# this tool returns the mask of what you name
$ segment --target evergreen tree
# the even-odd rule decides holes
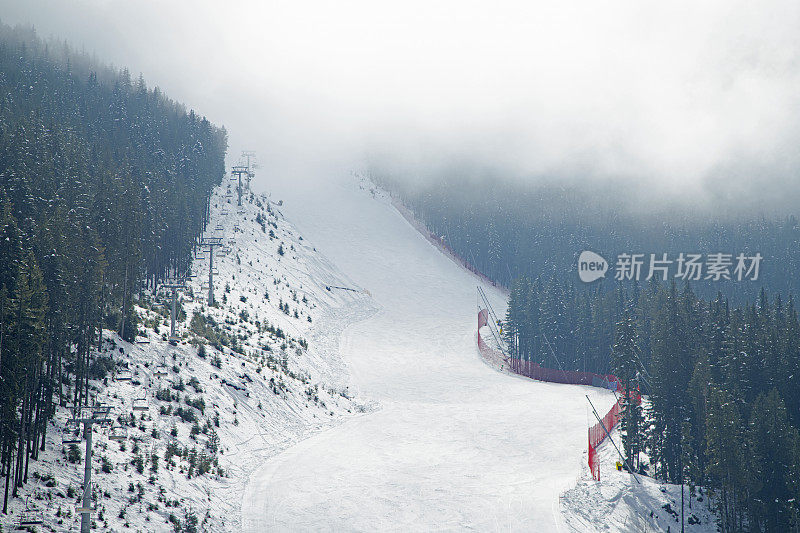
[[[746,442],[748,451],[752,454],[752,468],[748,470],[750,481],[748,485],[754,490],[749,499],[750,513],[749,527],[751,531],[790,531],[793,517],[798,509],[798,502],[794,496],[800,489],[800,466],[797,462],[797,451],[800,440],[797,429],[791,426],[785,406],[776,389],[772,389],[768,394],[759,394],[752,407]]]
[[[611,357],[612,367],[615,374],[620,381],[623,389],[622,398],[623,413],[621,423],[623,434],[622,440],[626,458],[631,468],[638,470],[639,464],[639,455],[642,450],[642,435],[644,423],[641,405],[639,401],[638,379],[640,366],[638,360],[635,322],[627,309],[617,324],[615,339]]]
[[[706,420],[707,428],[707,475],[712,485],[712,491],[718,493],[717,504],[721,528],[723,533],[739,531],[742,523],[742,504],[745,498],[744,490],[746,486],[745,471],[745,461],[740,444],[743,438],[740,412],[727,390],[715,388],[710,389],[708,416]]]
[[[657,473],[670,482],[678,482],[680,478],[680,469],[682,424],[688,413],[688,409],[685,393],[688,387],[692,365],[690,349],[687,343],[687,331],[684,317],[679,310],[680,301],[673,280],[669,292],[662,297],[663,301],[654,319],[653,328],[652,351],[650,404],[649,415],[653,425],[650,448],[652,460],[657,466]]]

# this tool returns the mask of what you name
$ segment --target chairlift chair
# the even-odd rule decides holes
[[[111,409],[110,405],[103,403],[97,403],[91,407],[92,417],[95,418],[104,418],[108,417]]]
[[[127,428],[123,426],[113,426],[110,430],[108,438],[113,441],[123,441],[127,439]]]
[[[166,366],[164,365],[160,365],[155,369],[154,374],[157,378],[161,378],[166,376],[168,375],[168,371]]]
[[[80,436],[80,431],[77,423],[72,423],[68,422],[64,429],[62,431],[62,445],[80,444],[82,440]]]
[[[117,381],[131,381],[132,378],[132,374],[130,370],[122,370],[118,371],[115,377],[116,382]]]
[[[27,511],[26,509],[23,513],[19,524],[20,528],[29,526],[38,525],[42,525],[44,522],[44,515],[42,511]]]
[[[29,506],[28,500],[30,496],[29,494],[26,498],[26,507],[21,516],[19,526],[20,528],[28,526],[41,525],[44,523],[44,513],[40,510]]]
[[[149,402],[146,396],[141,398],[134,398],[132,407],[133,411],[149,411]]]

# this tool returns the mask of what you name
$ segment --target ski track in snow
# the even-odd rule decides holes
[[[246,356],[209,347],[205,360],[188,344],[188,318],[204,309],[201,289],[208,267],[207,258],[198,258],[191,268],[200,275],[190,282],[196,299],[183,302],[188,317],[178,324],[179,346],[166,343],[167,321],[153,311],[138,309],[147,320],[159,319],[146,344],[128,344],[107,330],[104,351],[132,370],[134,381],[92,381],[92,393],[113,406],[114,417],[128,415],[134,398],[149,397],[150,409],[129,426],[127,443],[109,442],[107,429],[96,428],[94,476],[98,529],[117,531],[171,531],[170,514],[196,513],[204,531],[663,531],[676,520],[662,505],[678,508],[680,488],[648,480],[639,488],[626,474],[613,471],[615,456],[611,445],[600,446],[603,482],[591,481],[586,463],[587,393],[601,412],[614,403],[613,394],[596,388],[542,383],[498,370],[498,363],[483,360],[476,351],[476,284],[481,284],[501,316],[507,298],[437,249],[392,206],[390,199],[367,182],[348,179],[309,191],[277,191],[288,203],[262,228],[255,217],[264,210],[249,201],[238,210],[222,187],[214,191],[210,232],[224,234],[228,252],[216,259],[216,294],[228,303],[205,312],[242,341]],[[60,406],[40,459],[32,463],[32,479],[0,520],[3,531],[17,524],[27,501],[45,514],[45,531],[77,531],[80,524],[69,489],[80,489],[83,466],[67,463],[59,434],[69,413]],[[130,463],[137,444],[144,456],[163,455],[168,441],[203,450],[207,436],[191,437],[190,424],[161,409],[179,403],[154,399],[155,391],[195,377],[205,392],[185,390],[181,400],[204,395],[208,412],[221,414],[219,462],[226,474],[187,475],[185,457],[171,466],[163,461],[151,483],[149,468],[138,474]],[[253,318],[265,321],[309,342],[305,351],[255,329]],[[686,530],[701,533],[716,530],[705,503],[693,509],[703,522]],[[273,357],[287,356],[288,369],[264,367],[267,343]],[[277,307],[282,300],[301,312],[297,319]],[[51,488],[38,481],[37,475],[51,475],[57,483]],[[167,378],[153,373],[159,363],[170,367]],[[211,354],[221,355],[221,369],[211,365]],[[112,467],[110,474],[99,469],[104,456]],[[328,290],[325,285],[352,287],[355,291]],[[174,422],[179,436],[169,436]],[[286,255],[275,253],[281,242]],[[284,210],[297,225],[283,218]],[[135,484],[142,496],[131,493]]]
[[[370,292],[380,312],[345,329],[340,338],[340,352],[360,397],[380,402],[380,410],[348,419],[342,424],[316,434],[266,461],[251,476],[242,501],[243,531],[413,531],[488,530],[567,531],[559,506],[559,495],[577,483],[585,457],[587,417],[585,393],[604,411],[614,403],[613,393],[594,388],[536,382],[493,371],[479,357],[475,344],[476,304],[475,285],[483,283],[432,246],[391,205],[389,199],[366,182],[340,180],[309,191],[281,191],[288,202],[283,209],[306,237],[345,274]],[[499,313],[505,309],[505,298],[496,288],[483,285]]]
[[[614,471],[615,452],[607,442],[600,447],[603,482],[591,481],[586,463],[586,430],[589,420],[584,394],[589,394],[600,412],[613,405],[614,395],[601,389],[538,382],[498,370],[496,362],[483,361],[476,350],[476,284],[482,285],[501,316],[507,298],[439,251],[392,206],[390,199],[366,182],[349,179],[310,191],[276,191],[288,202],[263,230],[255,219],[261,209],[247,201],[239,214],[222,187],[214,192],[211,229],[218,225],[231,251],[215,260],[217,298],[227,297],[228,304],[204,311],[242,338],[247,357],[224,350],[222,369],[211,366],[212,347],[204,360],[187,342],[189,316],[203,308],[201,288],[208,268],[207,257],[193,263],[195,301],[184,301],[187,319],[177,325],[183,341],[175,348],[166,342],[167,320],[141,308],[144,317],[159,317],[157,330],[147,329],[148,344],[128,344],[106,330],[105,350],[133,371],[135,382],[92,382],[93,392],[114,407],[114,416],[129,413],[133,400],[145,393],[152,405],[129,429],[128,447],[108,441],[108,430],[96,429],[95,483],[100,527],[114,531],[170,531],[169,514],[194,511],[208,531],[661,531],[676,518],[662,507],[665,502],[678,509],[680,488],[648,480],[638,488],[627,474]],[[154,484],[148,483],[149,469],[138,475],[130,464],[135,441],[145,452],[162,456],[167,442],[203,449],[206,436],[190,437],[190,425],[160,410],[171,402],[155,401],[154,392],[182,378],[196,377],[204,390],[208,413],[221,413],[219,462],[227,474],[187,477],[185,459],[170,467],[163,462]],[[68,413],[60,406],[41,459],[32,464],[35,472],[54,476],[58,484],[52,489],[33,479],[10,504],[10,514],[0,518],[3,530],[17,524],[27,498],[46,513],[45,531],[77,531],[79,523],[68,488],[80,488],[83,466],[66,463],[59,435]],[[279,347],[280,340],[254,330],[252,319],[257,317],[309,341],[308,350]],[[284,369],[262,367],[265,343],[276,357],[286,353],[293,377]],[[705,533],[716,530],[705,504],[693,506],[702,523],[686,530]],[[301,311],[297,319],[277,309],[281,299]],[[157,379],[153,371],[162,361],[171,367],[169,377]],[[111,474],[99,471],[103,455],[114,466]],[[307,394],[310,385],[318,386],[319,404]],[[353,287],[356,291],[326,290],[326,284]],[[132,484],[143,487],[143,498],[132,498]],[[280,381],[281,391],[271,389],[270,378]],[[248,311],[251,322],[239,320],[242,311]],[[174,421],[180,435],[168,436]],[[275,253],[282,242],[285,256]],[[283,210],[298,224],[285,220]]]

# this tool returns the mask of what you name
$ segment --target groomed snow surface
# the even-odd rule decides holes
[[[595,388],[542,383],[494,371],[477,355],[474,333],[476,321],[476,278],[434,248],[391,205],[389,200],[363,180],[333,184],[288,200],[285,211],[315,246],[359,285],[369,290],[380,312],[343,330],[339,349],[360,396],[379,401],[381,409],[350,419],[337,427],[321,432],[267,461],[251,477],[242,502],[242,521],[245,531],[385,531],[474,530],[567,531],[558,496],[578,482],[587,449],[587,393],[602,411],[614,404],[613,393]],[[505,296],[489,285],[485,289],[499,313],[504,311]]]
[[[208,269],[207,254],[194,262],[193,301],[185,302],[186,320],[177,325],[182,342],[174,348],[165,341],[169,322],[156,312],[141,308],[149,343],[130,345],[106,330],[105,352],[132,371],[133,381],[92,381],[93,396],[112,405],[114,414],[129,427],[126,444],[108,441],[108,429],[96,429],[93,485],[97,504],[96,531],[172,531],[171,514],[182,523],[192,513],[203,531],[641,531],[677,531],[674,517],[662,505],[679,510],[679,489],[646,481],[644,488],[635,486],[629,475],[613,471],[614,451],[607,443],[600,448],[603,482],[592,481],[585,463],[589,418],[585,393],[602,412],[615,402],[611,392],[593,388],[543,383],[508,374],[480,357],[475,346],[476,284],[482,284],[498,313],[504,313],[505,297],[438,251],[395,210],[389,199],[365,180],[348,178],[308,190],[276,191],[287,202],[282,207],[261,196],[238,209],[224,186],[214,193],[210,234],[223,235],[227,250],[216,257],[215,297],[226,301],[216,308],[205,306],[202,287]],[[74,509],[81,489],[82,464],[68,463],[59,432],[69,414],[60,407],[41,460],[31,463],[33,478],[0,521],[4,532],[18,524],[28,494],[30,505],[45,512],[45,531],[77,531],[80,524]],[[208,347],[205,359],[190,344],[189,318],[200,312],[239,339],[242,353]],[[200,476],[190,473],[186,457],[163,460],[167,443],[203,453],[211,439],[205,428],[218,413],[219,468]],[[203,430],[198,436],[175,414],[177,407],[197,413]],[[688,531],[714,531],[708,511],[694,502],[702,524]],[[145,395],[150,409],[128,421],[134,399]],[[157,389],[173,390],[173,400],[156,399]],[[187,403],[203,396],[205,414]],[[132,462],[138,454],[146,463],[140,474]],[[162,458],[155,473],[148,461],[154,454]],[[282,330],[285,339],[263,329],[266,324]],[[154,369],[166,365],[169,375],[159,377]],[[104,457],[111,471],[100,470]]]

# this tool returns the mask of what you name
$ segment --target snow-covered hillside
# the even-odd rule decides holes
[[[335,270],[281,215],[280,208],[264,196],[250,195],[238,210],[235,197],[220,187],[212,198],[212,218],[208,235],[222,236],[226,249],[216,252],[214,277],[216,308],[205,305],[209,254],[199,255],[192,266],[195,276],[184,299],[178,346],[168,344],[169,323],[167,308],[148,297],[139,302],[143,336],[133,345],[107,331],[102,355],[116,362],[117,374],[92,382],[93,397],[111,405],[117,433],[128,432],[125,441],[110,441],[110,429],[97,427],[94,433],[93,490],[98,511],[94,516],[95,531],[154,531],[191,530],[193,522],[206,531],[239,530],[239,502],[248,476],[262,461],[324,427],[333,425],[343,418],[370,410],[350,393],[347,369],[338,354],[338,339],[344,327],[375,312],[367,294]],[[74,512],[82,491],[83,462],[69,462],[83,456],[84,446],[62,446],[61,431],[70,413],[60,407],[41,460],[31,463],[30,482],[12,502],[9,515],[0,518],[4,531],[18,524],[26,506],[44,513],[43,531],[78,531],[81,518]],[[134,400],[148,407],[145,411],[133,411]]]
[[[207,306],[208,253],[197,256],[178,327],[179,345],[168,344],[169,322],[163,296],[142,299],[138,311],[142,318],[140,343],[128,344],[106,330],[103,354],[116,362],[117,374],[91,382],[95,397],[111,405],[117,431],[128,432],[124,442],[111,441],[109,428],[96,428],[94,469],[95,525],[98,531],[162,531],[405,530],[658,531],[675,530],[674,510],[679,509],[679,488],[646,480],[638,488],[627,474],[614,471],[614,449],[607,443],[600,448],[603,482],[592,482],[586,464],[587,393],[602,412],[616,400],[611,392],[594,388],[537,382],[504,372],[481,359],[475,347],[476,284],[482,285],[499,313],[505,308],[505,296],[436,249],[395,209],[390,198],[363,179],[330,182],[313,191],[283,191],[288,203],[279,206],[265,196],[248,195],[241,209],[225,186],[214,193],[208,236],[222,236],[224,246],[214,258],[216,307]],[[44,512],[44,531],[78,531],[80,518],[74,511],[81,494],[82,463],[73,462],[78,448],[60,445],[68,411],[60,407],[41,460],[32,463],[31,481],[2,520],[3,530],[18,524],[28,495],[28,506]],[[695,500],[691,513],[701,520],[688,531],[713,532],[713,520],[704,504]],[[309,239],[282,216],[284,210]],[[134,400],[148,410],[133,411]]]
[[[344,330],[341,349],[361,395],[378,400],[382,408],[320,433],[267,461],[251,478],[242,507],[244,531],[289,530],[427,531],[431,530],[616,531],[675,531],[676,488],[644,479],[644,488],[633,487],[630,477],[614,470],[614,448],[607,442],[600,449],[604,478],[600,485],[591,480],[586,463],[587,428],[590,424],[586,393],[603,413],[616,401],[611,392],[589,387],[543,383],[512,375],[481,360],[475,347],[476,303],[475,284],[482,285],[499,313],[505,308],[505,296],[438,251],[393,207],[390,199],[366,179],[332,181],[313,191],[282,191],[291,199],[286,210],[327,257],[371,292],[381,312]],[[701,520],[688,531],[714,531],[713,520],[705,504],[695,500],[692,514]]]
[[[578,480],[586,446],[586,393],[605,410],[614,402],[612,393],[593,388],[540,383],[492,371],[479,357],[475,345],[477,278],[438,251],[395,210],[388,198],[365,182],[349,180],[320,185],[316,191],[280,192],[288,197],[287,214],[340,269],[370,291],[381,312],[344,330],[341,349],[360,395],[380,401],[381,409],[318,434],[267,461],[252,477],[242,506],[244,531],[287,530],[514,530],[552,531],[562,525],[558,496]],[[490,286],[484,288],[501,313],[505,297]]]

